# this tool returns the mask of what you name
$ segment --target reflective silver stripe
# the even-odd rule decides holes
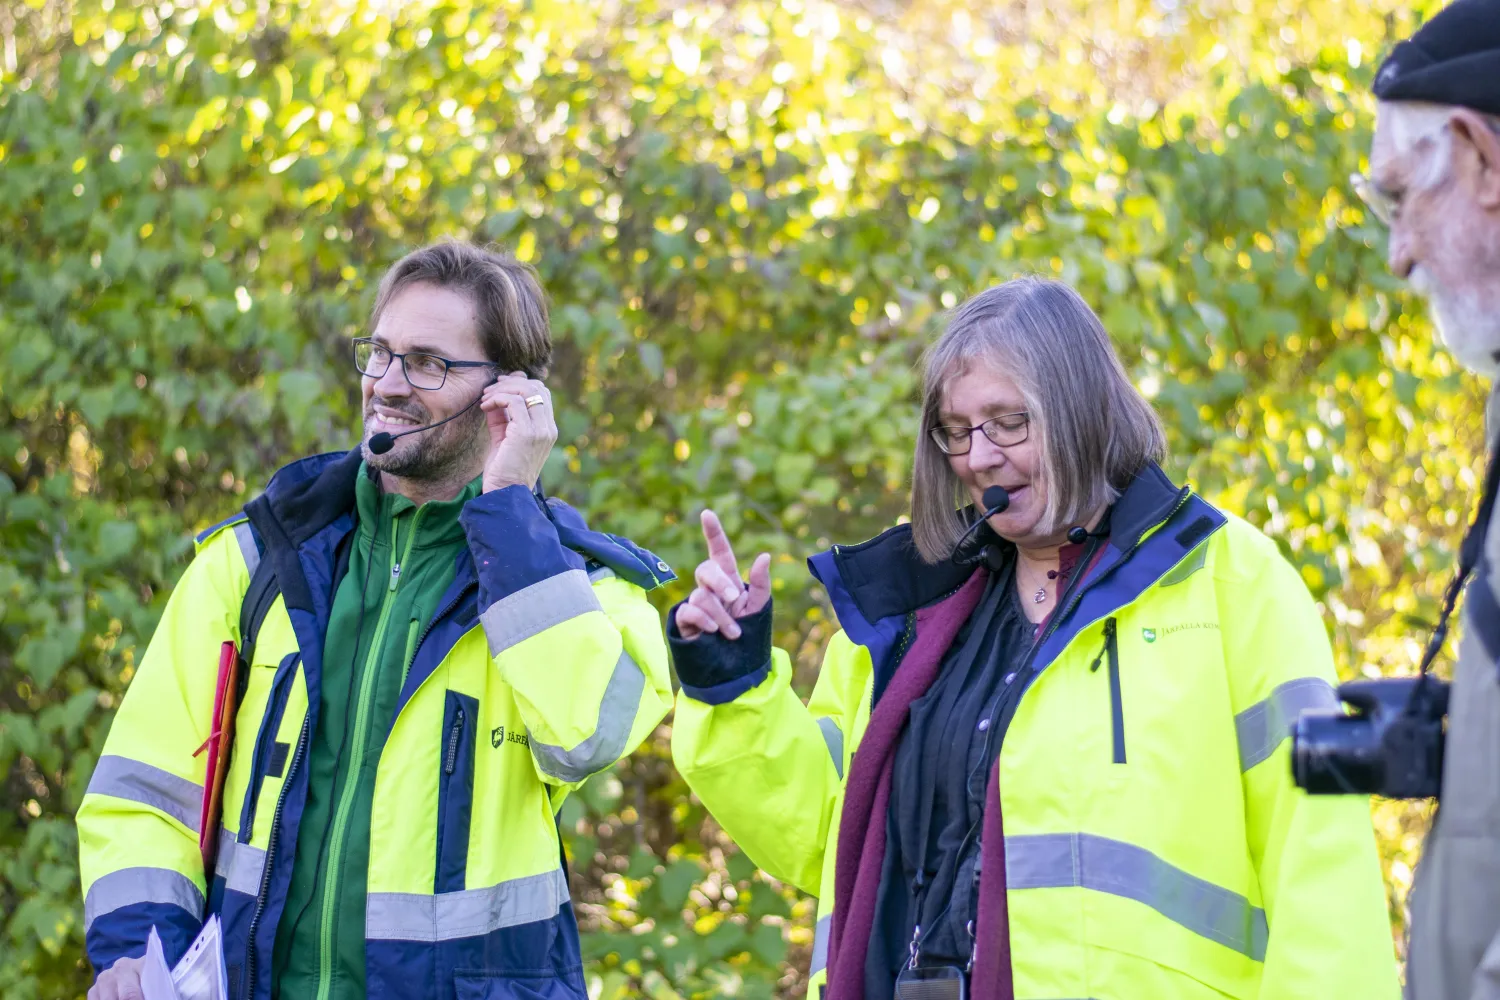
[[[616,575],[614,571],[608,567],[599,567],[588,573],[588,577],[591,583],[598,582],[605,579],[614,578]]]
[[[176,906],[186,911],[196,919],[202,919],[204,907],[203,894],[188,876],[170,869],[149,867],[137,867],[118,870],[102,876],[91,884],[85,899],[85,932],[97,918],[124,907],[150,903]]]
[[[199,830],[203,793],[202,786],[154,766],[122,756],[106,755],[100,758],[88,785],[87,793],[103,795],[129,800],[160,810],[178,821],[196,834]]]
[[[507,881],[491,887],[436,894],[392,893],[370,893],[367,898],[366,940],[394,940],[430,943],[479,936],[504,928],[552,918],[569,899],[566,875],[559,870]]]
[[[582,569],[566,571],[533,584],[495,602],[480,615],[492,656],[556,625],[587,612],[603,610],[594,593],[587,573]]]
[[[1010,890],[1079,887],[1135,900],[1146,905],[1190,931],[1221,944],[1256,961],[1264,961],[1268,938],[1268,925],[1264,909],[1252,906],[1244,896],[1189,874],[1136,845],[1088,834],[1052,834],[1006,837],[1005,842],[1007,883]]]
[[[1336,710],[1339,703],[1331,685],[1320,678],[1299,678],[1277,686],[1267,698],[1238,714],[1235,721],[1242,771],[1247,771],[1269,758],[1290,734],[1290,728],[1303,710],[1314,709]]]
[[[644,673],[628,653],[622,650],[604,692],[594,733],[571,750],[541,742],[528,730],[528,737],[533,754],[542,772],[563,781],[572,782],[580,781],[612,764],[623,755],[638,709],[645,682]]]
[[[1201,544],[1158,582],[1158,587],[1169,587],[1183,582],[1203,567],[1206,563],[1207,541]]]
[[[843,778],[843,734],[837,723],[830,717],[821,717],[817,721],[839,777]]]
[[[261,556],[257,546],[248,521],[244,521],[235,525],[233,530],[245,561],[249,574],[253,576],[261,560]]]
[[[816,920],[815,931],[809,975],[815,975],[827,967],[829,940],[831,932],[831,914]]]
[[[266,854],[263,849],[237,842],[236,835],[225,829],[221,829],[217,845],[217,856],[215,866],[215,875],[225,878],[226,888],[253,896],[258,895],[266,861]]]

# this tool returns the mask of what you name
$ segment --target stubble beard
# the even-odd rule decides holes
[[[368,450],[368,422],[371,415],[366,413],[367,425],[365,459],[371,468],[392,477],[418,483],[435,484],[461,480],[466,482],[483,451],[487,436],[483,411],[476,407],[450,423],[397,441],[392,450],[378,456]],[[404,414],[428,423],[430,419],[419,418],[414,414]]]

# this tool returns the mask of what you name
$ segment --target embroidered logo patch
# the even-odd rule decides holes
[[[524,733],[512,732],[507,736],[504,726],[500,726],[491,731],[491,747],[498,748],[506,742],[514,743],[529,747],[529,737]]]
[[[1148,643],[1152,643],[1161,637],[1184,631],[1205,629],[1210,630],[1220,630],[1219,623],[1208,621],[1195,621],[1175,624],[1159,628],[1143,627],[1141,631],[1143,640]]]

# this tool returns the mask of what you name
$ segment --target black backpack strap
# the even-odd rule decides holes
[[[253,662],[254,650],[259,631],[267,614],[282,591],[274,570],[274,560],[262,558],[256,566],[242,601],[239,625],[240,644],[239,649],[241,664],[237,683],[238,695],[242,698],[248,681],[249,667]],[[336,554],[335,581],[342,580],[347,571],[352,549],[353,531],[341,543]]]
[[[249,677],[249,665],[253,662],[254,648],[260,627],[280,592],[280,588],[271,559],[261,559],[254,572],[241,605],[239,627],[241,668],[238,675],[238,695],[243,696]]]

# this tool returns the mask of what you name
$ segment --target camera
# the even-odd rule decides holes
[[[1436,797],[1440,793],[1449,684],[1425,673],[1414,677],[1354,681],[1337,688],[1338,698],[1352,708],[1350,713],[1308,711],[1299,716],[1293,727],[1291,756],[1294,782],[1310,794],[1364,794],[1396,799]]]

